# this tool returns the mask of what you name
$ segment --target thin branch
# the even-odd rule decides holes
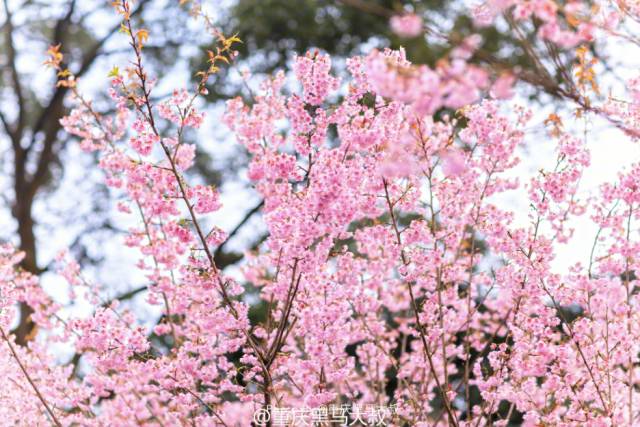
[[[42,403],[53,422],[57,427],[62,427],[62,425],[57,418],[34,382],[31,378],[21,361],[11,342],[2,327],[0,327],[0,333],[3,339],[7,344],[14,358],[40,401]]]
[[[221,255],[222,251],[225,246],[255,214],[262,208],[264,204],[264,199],[258,203],[258,204],[245,214],[243,218],[236,226],[228,235],[226,239],[217,247],[214,253],[214,259],[218,259]]]
[[[416,323],[416,329],[418,330],[423,346],[424,353],[429,365],[430,371],[433,376],[442,399],[449,419],[449,423],[455,426],[459,426],[449,398],[443,385],[440,381],[435,368],[429,343],[426,339],[426,334],[424,326],[420,318],[420,311],[413,292],[413,286],[408,280],[406,283],[409,291],[410,300]],[[383,178],[383,182],[386,200],[396,237],[396,242],[400,249],[400,253],[402,261],[405,266],[409,264],[402,247],[402,240],[400,232],[398,228],[392,202],[389,194],[387,181]],[[446,365],[447,361],[446,358],[442,363]],[[448,380],[445,377],[445,382]]]

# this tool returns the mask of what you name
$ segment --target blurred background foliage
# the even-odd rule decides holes
[[[534,65],[523,46],[523,40],[513,39],[513,32],[493,26],[482,28],[475,28],[469,14],[469,7],[460,1],[440,0],[261,0],[238,0],[221,12],[220,26],[226,34],[238,34],[244,43],[238,47],[240,61],[246,64],[253,74],[268,74],[277,69],[284,69],[294,54],[302,54],[308,50],[319,49],[328,53],[339,60],[354,55],[366,53],[372,48],[404,48],[411,62],[433,66],[470,34],[480,34],[482,38],[480,53],[471,58],[471,62],[492,64],[497,71],[522,70],[533,70]],[[416,13],[423,17],[427,28],[426,37],[402,38],[392,32],[389,25],[390,16],[409,12]],[[238,83],[231,83],[224,72],[211,82],[210,100],[236,95],[241,89]],[[533,42],[534,27],[522,33],[531,35],[526,42]],[[544,91],[549,88],[539,87],[533,92]]]

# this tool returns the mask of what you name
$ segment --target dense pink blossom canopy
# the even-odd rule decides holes
[[[151,103],[152,84],[143,68],[143,38],[132,28],[125,1],[118,7],[132,42],[133,72],[113,75],[109,92],[115,113],[99,116],[78,93],[77,106],[63,121],[66,131],[78,138],[83,149],[97,152],[106,183],[120,196],[119,210],[137,220],[123,242],[139,252],[138,270],[149,280],[147,302],[162,309],[162,319],[152,328],[144,327],[136,314],[114,301],[104,301],[68,254],[58,256],[59,273],[70,283],[73,298],[83,294],[94,306],[91,315],[69,317],[40,287],[34,277],[17,268],[20,258],[9,245],[0,247],[0,325],[4,336],[0,348],[0,425],[148,425],[249,426],[255,411],[270,407],[313,408],[334,405],[396,405],[392,425],[506,425],[502,411],[521,413],[525,426],[606,426],[639,425],[638,360],[640,325],[636,281],[640,195],[640,164],[624,171],[589,201],[580,197],[579,181],[592,162],[583,135],[565,130],[557,117],[550,117],[546,142],[527,138],[533,112],[515,102],[516,74],[496,73],[468,61],[479,42],[473,35],[433,68],[408,61],[403,50],[379,50],[347,60],[349,76],[342,81],[333,75],[331,58],[319,52],[300,54],[293,63],[292,76],[300,90],[290,91],[284,71],[264,80],[250,104],[239,98],[228,101],[223,122],[252,157],[246,174],[264,201],[263,218],[269,237],[233,277],[215,266],[214,251],[227,237],[222,230],[207,223],[207,215],[222,208],[219,192],[213,187],[190,182],[187,173],[195,161],[195,146],[184,141],[183,133],[210,120],[195,108],[202,88],[191,91],[178,87],[166,100]],[[569,50],[604,36],[623,19],[611,10],[590,11],[587,2],[571,1],[561,6],[550,0],[487,0],[472,11],[479,26],[487,24],[508,10],[520,21],[536,19],[539,39]],[[574,234],[569,221],[582,215],[600,228],[591,258],[559,274],[551,266],[557,252]],[[583,113],[601,115],[633,137],[640,122],[639,79],[630,80],[627,99],[612,99]],[[10,333],[18,300],[32,305],[40,333],[27,347],[16,346]],[[551,167],[525,176],[512,173],[521,161],[519,148],[545,143],[556,147]],[[528,198],[531,222],[519,226],[512,207],[499,202],[501,196],[516,192]],[[389,23],[400,36],[415,37],[423,31],[421,18],[403,14]],[[253,301],[244,284],[251,283],[269,308],[267,322],[250,321]],[[54,345],[67,345],[81,358],[84,375],[74,375],[75,364],[57,361]],[[152,336],[164,338],[173,345],[165,354],[156,349]],[[388,372],[395,372],[392,400],[387,397]],[[570,28],[560,18],[571,14],[582,18]],[[478,392],[480,404],[467,405],[471,391]]]

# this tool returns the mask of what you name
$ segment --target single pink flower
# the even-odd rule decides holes
[[[445,175],[450,176],[455,176],[459,175],[465,171],[466,167],[465,162],[465,158],[463,154],[456,150],[448,150],[441,155],[442,162],[442,168]]]
[[[500,99],[508,99],[514,96],[513,88],[516,78],[513,74],[509,73],[504,73],[495,81],[491,88],[490,93],[493,98]]]
[[[390,20],[390,26],[392,31],[399,36],[405,38],[414,38],[421,34],[423,30],[423,21],[421,17],[415,14],[412,13],[408,14],[393,16]]]

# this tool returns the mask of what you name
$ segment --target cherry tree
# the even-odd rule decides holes
[[[76,109],[61,122],[85,150],[98,152],[106,183],[123,198],[117,207],[135,221],[123,243],[139,251],[138,271],[148,279],[147,304],[161,308],[162,316],[153,328],[145,327],[136,312],[115,301],[106,301],[67,253],[59,255],[59,272],[70,285],[72,297],[86,300],[94,307],[90,315],[70,315],[38,286],[35,277],[17,267],[22,256],[7,245],[0,250],[0,330],[2,334],[0,412],[6,425],[350,425],[527,425],[639,425],[637,271],[640,164],[631,167],[589,199],[580,192],[581,176],[592,166],[588,143],[569,123],[596,118],[636,140],[640,110],[637,79],[629,80],[624,97],[602,97],[588,47],[602,38],[617,37],[636,42],[623,26],[640,20],[640,10],[623,2],[605,2],[597,8],[576,0],[562,5],[549,1],[486,1],[474,11],[479,26],[504,15],[522,25],[535,24],[537,39],[526,47],[575,50],[573,76],[558,92],[575,113],[573,117],[548,116],[544,124],[556,154],[548,166],[532,174],[513,173],[521,161],[520,148],[541,142],[529,138],[534,112],[512,98],[518,75],[466,62],[477,46],[472,37],[433,68],[409,62],[403,51],[379,50],[348,60],[349,79],[342,81],[333,76],[331,58],[317,51],[299,55],[292,64],[293,87],[283,71],[262,82],[250,105],[237,98],[228,102],[223,121],[252,158],[247,175],[264,201],[263,218],[269,237],[248,256],[238,276],[219,269],[214,252],[227,236],[207,218],[222,207],[218,190],[188,180],[196,149],[182,137],[208,120],[196,107],[210,77],[233,60],[236,38],[219,34],[197,7],[193,12],[219,40],[192,91],[178,85],[169,98],[152,102],[154,79],[144,68],[144,46],[152,33],[132,26],[130,0],[113,2],[131,46],[131,62],[109,72],[114,114],[100,115],[80,92],[55,46],[47,63],[59,72],[59,85],[72,89]],[[551,264],[573,236],[572,220],[587,217],[598,229],[589,258],[558,273]],[[40,335],[26,347],[16,345],[9,331],[18,301],[32,307]],[[412,37],[429,29],[418,17],[396,16],[389,23],[398,34]],[[521,225],[501,195],[522,194],[530,206],[529,221]],[[76,354],[69,363],[56,360],[55,345],[71,347]],[[267,307],[265,316],[251,314],[258,301]],[[152,337],[161,337],[169,346],[160,348]]]

